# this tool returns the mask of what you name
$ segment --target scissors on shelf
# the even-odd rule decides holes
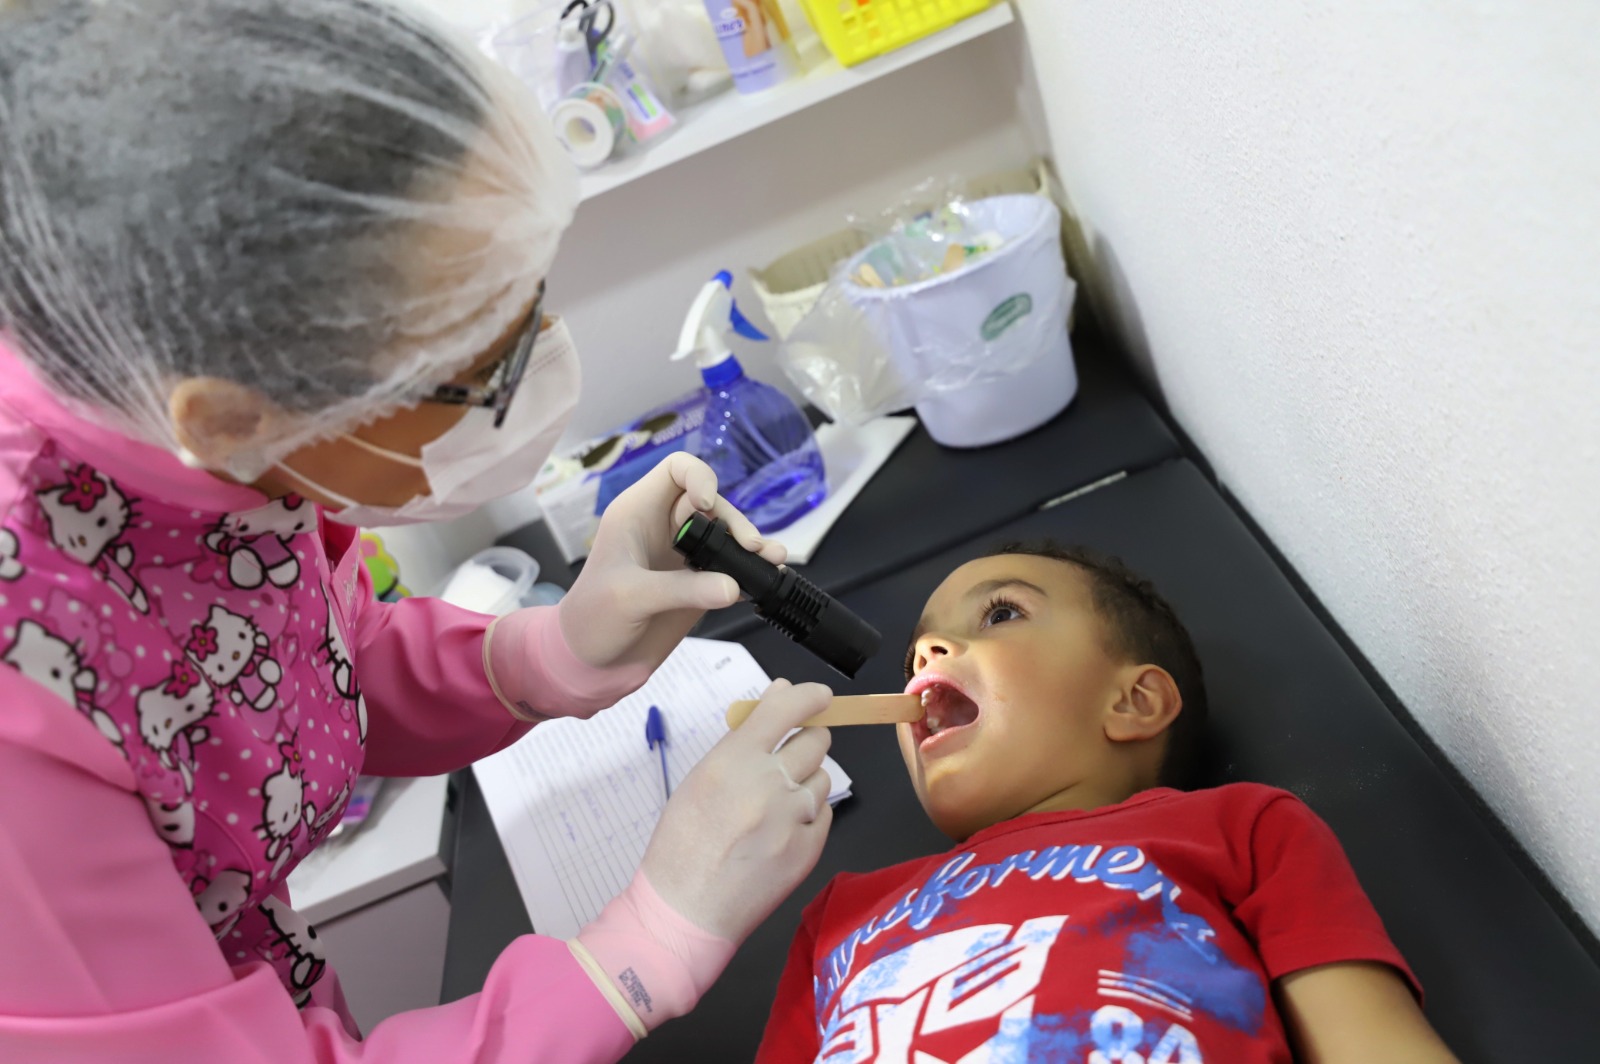
[[[615,42],[608,43],[616,26],[616,14],[610,0],[572,0],[563,11],[561,18],[564,23],[569,18],[576,17],[586,47],[590,65],[589,80],[599,82],[604,80],[605,68],[610,66],[610,58]]]

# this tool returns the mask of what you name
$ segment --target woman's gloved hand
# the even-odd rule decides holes
[[[631,886],[577,936],[575,954],[612,982],[646,1029],[690,1010],[721,972],[739,944],[814,868],[831,825],[830,780],[821,766],[831,740],[828,729],[804,728],[775,753],[774,749],[789,731],[827,706],[833,693],[819,684],[792,685],[775,680],[747,721],[716,744],[672,794]]]
[[[763,541],[753,524],[717,494],[717,479],[708,464],[684,452],[670,455],[612,502],[601,517],[591,553],[575,583],[560,604],[560,630],[575,656],[591,669],[623,669],[634,681],[624,694],[640,685],[673,650],[706,610],[732,605],[740,596],[736,581],[724,574],[690,571],[672,545],[679,529],[696,510],[724,520],[738,543],[777,565],[787,556],[781,543]]]
[[[724,519],[737,542],[777,565],[787,556],[782,544],[762,540],[753,524],[717,494],[716,476],[707,464],[681,451],[670,456],[613,501],[601,518],[592,551],[577,580],[558,606],[517,610],[492,624],[485,641],[485,671],[496,694],[513,715],[530,723],[556,716],[586,717],[637,690],[708,609],[732,605],[740,596],[736,582],[724,574],[690,571],[672,545],[680,526],[696,511]]]
[[[736,943],[742,941],[815,865],[831,823],[830,779],[821,765],[832,741],[827,728],[805,728],[774,752],[789,730],[828,707],[833,692],[821,684],[794,685],[777,679],[745,723],[719,741],[676,790],[648,845],[641,868],[665,901],[697,926]]]

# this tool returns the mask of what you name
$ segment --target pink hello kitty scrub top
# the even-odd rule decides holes
[[[184,466],[172,455],[83,420],[35,379],[22,359],[0,346],[0,697],[0,1061],[616,1061],[634,1037],[562,941],[527,935],[505,951],[478,996],[385,1020],[361,1041],[311,926],[293,910],[286,875],[336,825],[357,772],[408,777],[453,771],[514,741],[526,731],[493,690],[485,665],[491,619],[430,600],[375,603],[352,529],[325,522],[312,502],[267,497]],[[592,712],[618,695],[591,669],[579,690],[554,661],[537,691],[500,692],[544,715]],[[539,645],[564,647],[550,610]]]

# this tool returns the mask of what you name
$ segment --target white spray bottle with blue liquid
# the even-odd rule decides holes
[[[728,344],[729,331],[756,342],[769,339],[743,316],[731,294],[732,274],[723,270],[701,290],[685,322],[673,361],[694,357],[710,396],[696,454],[717,474],[720,493],[766,534],[785,528],[826,499],[827,487],[823,458],[807,417],[787,395],[771,386],[747,377]]]

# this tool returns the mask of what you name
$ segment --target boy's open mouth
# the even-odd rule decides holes
[[[980,715],[980,706],[953,682],[937,676],[924,676],[916,679],[907,688],[908,693],[920,695],[924,711],[924,717],[910,725],[914,743],[920,749],[952,733],[976,723]]]

